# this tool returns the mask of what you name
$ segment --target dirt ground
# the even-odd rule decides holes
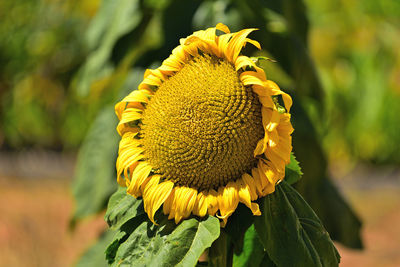
[[[54,177],[38,178],[18,177],[2,173],[0,168],[0,231],[0,266],[20,267],[18,266],[46,267],[69,266],[74,265],[79,256],[95,239],[98,233],[106,227],[101,215],[87,220],[78,225],[74,230],[69,229],[69,221],[73,208],[73,199],[70,192],[70,179],[66,178],[70,174],[63,172],[64,178]],[[337,243],[338,248],[342,257],[341,267],[400,266],[400,176],[398,171],[391,171],[388,179],[381,171],[373,172],[364,168],[364,170],[351,173],[346,177],[337,180],[338,185],[364,223],[362,234],[366,248],[361,251],[348,249]],[[352,176],[361,177],[369,176],[363,180],[352,179]]]
[[[73,230],[69,229],[69,221],[73,207],[72,197],[69,191],[69,181],[57,179],[33,180],[21,180],[17,178],[3,177],[0,180],[0,223],[0,266],[16,267],[29,266],[33,267],[62,266],[72,266],[83,250],[91,244],[98,234],[106,225],[101,216],[97,218],[92,218],[80,224]]]

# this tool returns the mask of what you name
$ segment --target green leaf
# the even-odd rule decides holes
[[[328,233],[324,228],[321,221],[311,208],[300,195],[299,193],[290,186],[286,185],[287,186],[282,186],[283,191],[284,191],[287,198],[295,210],[300,220],[301,224],[305,230],[313,244],[317,249],[322,262],[322,266],[334,266],[340,261],[340,256],[333,243]],[[332,257],[333,254],[336,257]]]
[[[76,267],[100,267],[104,266],[104,267],[108,266],[105,256],[104,252],[109,243],[113,240],[115,233],[112,231],[105,231],[100,237],[97,242],[84,253],[79,260],[76,265]]]
[[[300,180],[303,174],[300,167],[299,163],[296,159],[292,151],[290,158],[290,162],[285,168],[285,181],[289,184],[293,184]]]
[[[105,216],[105,219],[111,228],[112,229],[117,229],[121,227],[125,223],[131,219],[137,216],[141,215],[145,213],[143,207],[143,201],[135,199],[134,197],[126,193],[126,188],[120,186],[117,191],[110,198]]]
[[[233,267],[256,267],[260,266],[265,254],[263,246],[253,225],[246,231],[244,236],[243,245],[243,250],[238,254],[235,253],[233,259]],[[264,266],[266,265],[261,265]]]
[[[76,208],[73,221],[99,212],[104,209],[108,198],[116,189],[117,185],[116,181],[115,158],[117,151],[119,138],[116,131],[117,119],[115,115],[113,106],[108,106],[102,110],[94,121],[83,143],[78,155],[75,177],[72,189],[76,202]]]
[[[115,261],[116,255],[119,248],[128,238],[136,228],[140,225],[145,221],[148,220],[147,215],[148,214],[141,214],[123,224],[115,235],[112,241],[108,246],[105,252],[106,254],[106,258],[108,262],[111,266]]]
[[[289,185],[284,181],[276,187],[276,191],[263,199],[261,210],[263,215],[255,218],[255,226],[261,241],[266,249],[271,260],[278,266],[338,266],[340,257],[328,233],[325,229],[315,213],[300,195]]]
[[[162,222],[158,225],[154,225],[147,219],[141,222],[128,237],[119,247],[115,256],[114,266],[195,266],[199,258],[206,248],[210,247],[213,241],[217,239],[220,233],[220,224],[217,218],[210,216],[205,219],[200,221],[194,218],[184,221],[177,226],[170,220],[163,216]],[[122,239],[120,234],[118,238]]]

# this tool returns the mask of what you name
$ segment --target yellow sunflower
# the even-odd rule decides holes
[[[143,81],[136,90],[132,92],[114,107],[120,121],[117,127],[118,132],[122,137],[119,147],[119,153],[116,165],[118,184],[127,187],[127,193],[137,198],[142,196],[145,210],[153,224],[155,212],[163,205],[163,212],[177,223],[193,214],[202,217],[208,214],[219,216],[223,227],[240,202],[245,204],[255,216],[261,214],[258,204],[252,202],[258,198],[274,192],[276,184],[284,178],[285,166],[290,161],[292,128],[289,111],[292,104],[291,97],[282,91],[273,81],[267,80],[264,71],[260,68],[248,57],[239,54],[247,42],[260,49],[259,42],[246,38],[254,29],[245,29],[232,34],[227,26],[220,23],[214,28],[195,32],[190,36],[180,40],[180,44],[157,70],[146,70]],[[280,94],[284,107],[280,106],[277,98]]]

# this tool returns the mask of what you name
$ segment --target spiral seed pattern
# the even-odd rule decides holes
[[[258,141],[264,136],[261,115],[261,105],[257,97],[250,87],[246,87],[240,82],[238,73],[232,64],[223,59],[208,55],[199,55],[191,60],[177,73],[162,83],[147,105],[143,115],[140,136],[144,149],[144,155],[153,167],[155,172],[179,185],[195,188],[200,190],[215,189],[241,177],[242,173],[249,172],[256,163],[253,153]]]

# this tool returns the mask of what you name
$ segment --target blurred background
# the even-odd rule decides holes
[[[235,31],[256,26],[259,30],[250,36],[261,43],[263,51],[245,50],[250,54],[271,57],[278,62],[261,61],[268,76],[293,96],[294,151],[304,172],[303,179],[295,186],[315,210],[334,239],[342,256],[342,266],[400,266],[400,111],[400,2],[396,0],[339,0],[327,1],[305,0],[254,1],[224,0],[212,1],[184,0],[1,0],[0,8],[0,266],[100,266],[105,264],[103,251],[110,237],[103,217],[108,197],[116,190],[115,161],[119,138],[115,129],[117,119],[113,110],[114,104],[139,84],[145,68],[157,68],[181,39],[196,30],[204,29],[222,22]]]

